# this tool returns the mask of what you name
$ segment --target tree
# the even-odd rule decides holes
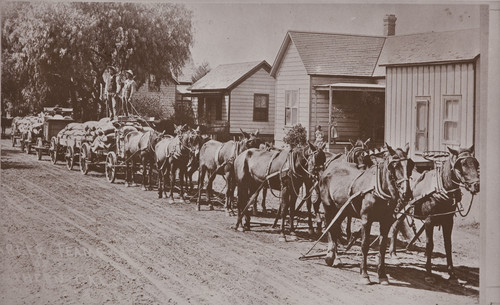
[[[4,62],[8,62],[7,67],[2,66],[2,86],[5,78],[10,91],[7,97],[11,98],[19,109],[25,108],[38,112],[44,106],[68,103],[83,114],[81,119],[90,119],[95,112],[87,110],[97,107],[97,102],[104,106],[99,99],[103,73],[108,66],[112,65],[121,70],[133,70],[140,87],[151,73],[159,83],[172,81],[190,55],[190,48],[193,42],[192,29],[192,13],[183,6],[175,4],[103,3],[37,3],[14,3],[5,7],[2,13],[2,54]]]
[[[197,67],[192,76],[192,83],[194,83],[210,72],[210,70],[211,70],[209,65],[208,62],[204,61],[201,65]]]

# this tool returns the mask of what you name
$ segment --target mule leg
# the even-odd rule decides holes
[[[145,156],[141,156],[142,170],[142,184],[141,189],[144,191],[146,191],[147,179],[147,161]]]
[[[232,201],[232,184],[233,184],[231,171],[230,170],[225,172],[225,176],[227,183],[226,191],[225,206],[226,215],[231,216],[232,212],[232,205],[231,207]]]
[[[325,261],[328,266],[333,266],[336,258],[337,250],[337,242],[338,226],[334,224],[327,232],[328,239],[328,243],[327,254],[325,258]],[[327,209],[325,205],[325,219],[326,223],[330,224],[334,217],[337,212],[335,208],[331,206]]]
[[[447,270],[449,274],[450,278],[450,280],[456,280],[456,276],[455,276],[453,268],[452,255],[452,239],[451,241],[453,225],[454,220],[453,219],[453,215],[450,216],[452,217],[447,217],[442,223],[443,234],[445,250],[447,262]]]
[[[170,196],[169,203],[171,204],[175,203],[174,197],[173,192],[174,194],[175,179],[175,175],[177,170],[176,166],[172,165],[172,166],[170,169]]]
[[[181,166],[179,169],[179,174],[180,192],[180,196],[182,203],[186,203],[186,200],[184,194],[184,183],[185,171],[184,167]]]
[[[234,192],[236,185],[234,177],[232,178],[230,184],[228,181],[228,188],[227,197],[229,201],[228,204],[230,215],[230,216],[234,216],[235,214],[233,210]]]
[[[288,199],[289,214],[290,224],[290,232],[291,238],[292,240],[296,240],[295,226],[294,225],[295,208],[297,197],[297,195],[293,189],[291,189],[290,192]],[[300,184],[297,188],[294,189],[296,189],[300,188]],[[293,183],[293,180],[290,182]]]
[[[213,210],[213,206],[211,201],[213,188],[213,181],[217,175],[218,174],[213,173],[210,171],[208,171],[209,178],[207,184],[206,190],[207,202],[210,210]]]
[[[242,220],[245,212],[244,209],[246,206],[248,198],[248,187],[247,183],[243,182],[239,182],[241,183],[238,183],[238,196],[237,215],[238,213],[237,222],[234,230],[238,230],[242,231],[244,230],[243,226],[239,227],[242,225]]]
[[[200,166],[199,170],[198,183],[198,193],[197,204],[197,208],[196,206],[197,211],[200,211],[201,196],[203,185],[204,180],[206,171],[206,167],[204,166]]]
[[[125,187],[129,187],[129,162],[127,154],[125,154],[125,160],[126,158],[125,165]]]
[[[287,215],[289,199],[289,192],[290,194],[289,187],[286,180],[284,181],[282,189],[282,193],[280,205],[280,209],[281,213],[280,216],[281,220],[280,233],[279,241],[286,241],[285,228],[286,215]]]
[[[362,259],[360,267],[360,273],[361,277],[360,282],[363,284],[371,284],[367,270],[367,259],[370,243],[370,239],[369,241],[371,230],[372,224],[372,220],[370,219],[369,214],[372,211],[366,210],[361,210],[361,221],[362,229],[361,227],[362,237],[361,245],[362,255]],[[376,199],[372,198],[364,198],[362,206],[370,205],[370,203],[366,204],[365,201],[371,202],[373,205]]]
[[[434,244],[433,243],[433,232],[434,226],[432,222],[429,217],[425,220],[424,227],[425,225],[426,241],[426,272],[425,281],[431,284],[435,282],[435,280],[432,275],[432,265],[431,263]]]
[[[267,213],[266,203],[267,191],[267,187],[264,187],[262,190],[262,201],[261,203],[262,213],[265,214]]]
[[[163,170],[157,162],[156,164],[158,175],[158,198],[162,198],[162,194],[163,192],[162,188],[163,174]]]
[[[386,219],[380,222],[380,233],[379,250],[379,254],[378,275],[379,283],[383,285],[388,285],[389,283],[386,273],[385,266],[385,257],[387,244],[388,234],[392,224],[391,219]]]

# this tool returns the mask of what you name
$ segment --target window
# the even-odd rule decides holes
[[[253,117],[253,121],[268,122],[268,109],[269,95],[267,94],[254,94],[254,102]]]
[[[149,76],[148,85],[148,91],[153,92],[159,92],[160,90],[160,83],[156,78],[154,75],[150,74]]]
[[[460,126],[459,122],[460,114],[460,104],[461,96],[445,96],[443,99],[444,106],[443,104],[443,142],[447,144],[460,144]]]
[[[285,93],[285,125],[294,125],[298,123],[298,91],[296,90],[286,90]]]
[[[428,120],[429,98],[421,98],[417,97],[415,106],[416,112],[416,118],[415,146],[415,151],[421,153],[428,150]]]

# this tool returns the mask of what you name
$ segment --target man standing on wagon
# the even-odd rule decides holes
[[[118,95],[121,88],[119,78],[119,73],[117,73],[117,69],[111,65],[107,69],[107,73],[104,73],[103,77],[105,84],[105,88],[104,88],[108,113],[109,118],[112,120],[117,117],[117,111],[119,107],[120,98]]]
[[[137,87],[132,70],[127,70],[126,73],[127,78],[124,84],[124,87],[122,91],[122,101],[123,105],[122,105],[124,113],[125,116],[129,116],[132,110],[132,104],[131,104],[133,96],[136,91],[136,87]],[[129,112],[129,108],[130,106],[130,110]]]

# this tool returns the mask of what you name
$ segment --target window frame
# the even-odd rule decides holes
[[[441,139],[443,144],[450,145],[460,145],[461,139],[461,122],[460,124],[461,117],[461,113],[462,95],[442,95],[442,113],[441,120],[442,118],[441,129]],[[457,100],[458,106],[458,116],[456,120],[457,121],[446,118],[446,107],[447,101],[451,100]],[[457,140],[449,140],[445,139],[445,126],[447,122],[455,122],[457,127]]]
[[[254,94],[253,113],[253,121],[256,122],[269,122],[269,94],[256,93]],[[256,107],[256,98],[258,97],[265,97],[266,99],[266,107]],[[258,112],[256,110],[259,109],[265,109],[265,118],[257,118],[256,116]],[[264,110],[260,110],[262,111],[263,114],[264,112]]]
[[[431,100],[430,96],[416,96],[415,99],[414,110],[415,108],[414,124],[413,126],[414,130],[413,136],[414,138],[415,155],[421,155],[424,151],[429,150],[429,130],[430,104]],[[418,128],[418,108],[419,104],[425,104],[426,108],[426,126],[424,130],[420,131]],[[417,143],[418,138],[418,134],[425,134],[425,150],[419,150]]]
[[[284,103],[285,109],[284,122],[284,126],[288,126],[290,127],[295,125],[299,123],[299,90],[285,90],[285,99]],[[290,105],[292,101],[291,100],[289,105],[287,105],[287,97],[290,93],[290,97],[291,96],[295,95],[295,106]],[[287,109],[290,109],[290,122],[287,122],[286,115]],[[293,109],[296,109],[296,113],[295,124],[293,121]]]

